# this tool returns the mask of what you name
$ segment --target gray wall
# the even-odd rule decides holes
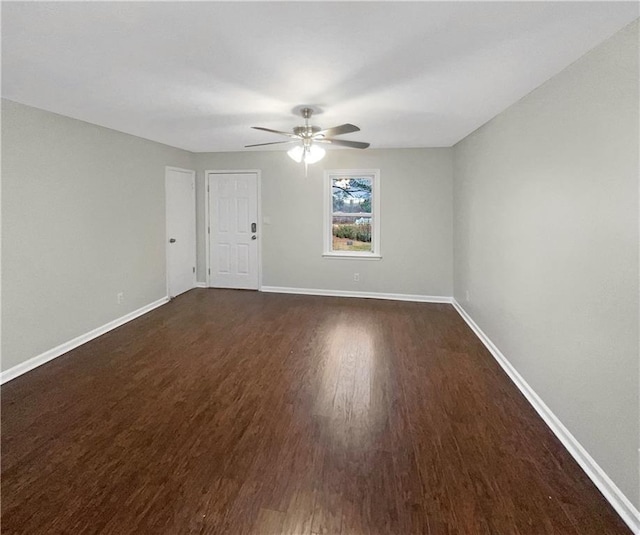
[[[262,169],[262,215],[271,218],[271,225],[263,225],[263,285],[269,286],[446,296],[452,296],[452,149],[392,149],[363,151],[343,150],[327,151],[327,155],[320,163],[309,166],[309,176],[305,178],[303,165],[294,163],[283,151],[196,154],[199,173],[198,196],[199,230],[204,229],[204,170]],[[381,243],[382,261],[323,258],[323,177],[324,169],[380,169],[381,209]],[[201,231],[198,236],[199,250],[198,280],[205,281],[205,236]],[[354,272],[360,273],[360,282],[353,282]]]
[[[454,280],[455,296],[506,357],[627,496],[638,508],[640,504],[638,451],[640,430],[639,396],[638,163],[638,25],[636,21],[455,146],[454,161]]]
[[[2,100],[2,371],[165,296],[165,208],[164,187],[165,165],[193,168],[193,154],[49,112]],[[125,292],[125,303],[117,304],[116,293]]]

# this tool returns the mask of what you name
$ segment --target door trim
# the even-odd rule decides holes
[[[169,249],[168,245],[169,235],[167,211],[167,189],[168,175],[169,171],[175,171],[191,174],[192,193],[193,213],[194,217],[193,222],[193,227],[195,248],[193,251],[193,261],[197,272],[197,213],[195,184],[196,172],[195,170],[181,168],[170,166],[165,166],[165,180],[164,184],[165,188],[165,238],[164,242],[165,248],[165,288],[167,298],[171,299],[169,291]],[[194,272],[192,279],[192,288],[196,288],[196,279],[197,273]]]
[[[205,207],[205,225],[203,230],[205,238],[206,271],[205,275],[206,287],[211,287],[210,260],[210,236],[209,232],[211,219],[210,194],[210,177],[213,175],[226,174],[241,174],[254,173],[257,177],[257,223],[258,245],[257,257],[258,257],[258,291],[262,290],[262,243],[263,239],[262,224],[262,207],[261,184],[261,170],[257,169],[235,169],[231,170],[205,170],[205,194],[206,198]]]

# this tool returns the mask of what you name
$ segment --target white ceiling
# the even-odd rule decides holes
[[[351,121],[363,130],[343,138],[371,142],[373,148],[451,146],[637,17],[639,8],[636,2],[402,2],[189,2],[128,3],[122,2],[2,3],[2,95],[6,98],[195,152],[243,150],[243,145],[280,140],[277,136],[249,129],[252,124],[286,131],[301,123],[292,110],[303,103],[323,110],[311,123],[327,127]]]

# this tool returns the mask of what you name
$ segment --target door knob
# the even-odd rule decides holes
[[[176,239],[174,238],[170,238],[169,243],[175,243],[176,241]]]
[[[257,237],[256,235],[252,235],[251,239],[254,240],[258,239],[257,238]]]

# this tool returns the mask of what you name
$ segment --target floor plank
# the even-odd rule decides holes
[[[630,532],[450,305],[269,294],[243,291],[198,289],[49,363],[2,386],[2,534],[176,534],[495,535],[616,535]]]

